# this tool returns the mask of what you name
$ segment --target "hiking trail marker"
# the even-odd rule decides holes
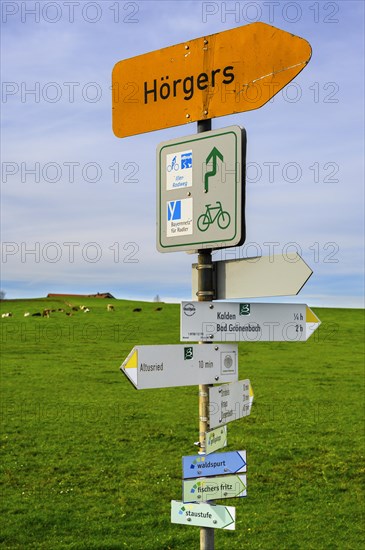
[[[236,246],[243,243],[245,239],[244,201],[245,193],[244,171],[246,146],[246,132],[238,126],[231,126],[220,130],[205,132],[161,143],[157,149],[157,249],[161,252],[171,252],[181,250],[194,250],[204,247],[218,248],[222,246]]]
[[[320,321],[310,308],[304,304],[249,303],[245,302],[230,303],[226,302],[181,302],[181,341],[220,341],[276,342],[280,341],[293,342],[302,342],[307,340],[320,325]]]
[[[206,456],[214,452],[227,446],[227,441],[228,433],[227,426],[225,425],[216,429],[205,432],[205,450]]]
[[[253,400],[253,391],[249,380],[244,380],[218,386],[209,387],[209,424],[211,428],[215,428],[249,415],[250,413]]]
[[[225,475],[212,478],[204,478],[183,480],[183,502],[204,502],[217,499],[234,498],[247,496],[247,486],[246,475]]]
[[[233,530],[235,529],[235,508],[231,506],[227,506],[199,503],[185,503],[181,501],[171,500],[171,522],[174,523],[190,525],[195,526]]]
[[[238,380],[238,350],[237,345],[227,344],[212,346],[203,346],[198,345],[161,345],[135,346],[123,363],[120,368],[137,389],[146,389],[185,386],[203,384],[211,384],[219,382],[228,382]]]
[[[247,465],[246,460],[246,451],[230,451],[232,452],[218,453],[207,455],[184,456],[182,459],[183,469],[183,478],[187,479],[190,478],[207,477],[211,476],[232,474],[245,473]]]

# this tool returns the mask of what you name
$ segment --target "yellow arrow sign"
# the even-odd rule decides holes
[[[311,309],[307,306],[306,307],[306,338],[308,339],[317,329],[320,326],[321,322],[319,319]]]
[[[112,76],[113,102],[113,131],[118,138],[206,119],[256,109],[264,105],[299,73],[309,61],[311,56],[311,47],[306,40],[264,23],[258,22],[212,35],[207,36],[135,57],[120,61],[114,67]]]

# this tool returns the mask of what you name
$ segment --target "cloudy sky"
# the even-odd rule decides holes
[[[364,101],[364,1],[306,2],[263,2],[135,1],[21,2],[4,0],[1,4],[2,14],[1,74],[2,78],[2,174],[1,185],[2,230],[1,287],[8,298],[45,296],[48,292],[88,293],[109,291],[119,298],[152,300],[157,293],[165,301],[191,298],[191,266],[197,256],[181,252],[163,254],[156,251],[156,148],[160,142],[195,133],[196,123],[119,139],[113,134],[111,122],[111,71],[118,61],[195,38],[260,21],[305,38],[312,45],[312,60],[293,82],[259,110],[213,119],[213,130],[236,124],[247,130],[246,243],[239,248],[214,252],[214,259],[221,260],[297,250],[315,272],[299,296],[291,299],[317,306],[361,307],[363,303],[364,171],[363,157]]]

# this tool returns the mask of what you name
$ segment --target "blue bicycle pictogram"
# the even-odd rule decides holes
[[[172,161],[170,165],[167,165],[167,170],[168,172],[175,171],[179,170],[180,166],[177,162],[177,156],[175,155],[172,160]]]
[[[230,214],[226,211],[224,211],[222,205],[220,201],[216,201],[216,206],[211,206],[211,204],[206,204],[206,211],[200,215],[197,221],[197,226],[200,231],[204,232],[216,221],[219,228],[223,230],[227,228],[230,224],[231,219]]]

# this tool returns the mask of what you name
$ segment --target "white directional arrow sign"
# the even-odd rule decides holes
[[[181,302],[181,341],[247,341],[251,342],[258,341],[286,341],[291,342],[306,341],[319,326],[320,321],[310,308],[304,304],[276,304],[239,302],[235,303],[213,302]]]
[[[246,475],[226,475],[210,478],[204,478],[183,480],[183,502],[204,502],[216,499],[243,497],[247,496],[247,486]]]
[[[213,262],[214,285],[215,291],[215,299],[237,299],[245,297],[256,297],[294,295],[298,294],[313,272],[297,253],[288,253],[284,255],[277,255]],[[193,264],[192,279],[192,295],[194,300],[198,289],[198,279],[197,264]]]
[[[253,401],[253,390],[248,379],[209,388],[209,422],[210,428],[215,428],[249,415]]]
[[[231,506],[216,505],[201,503],[185,503],[181,501],[172,500],[171,503],[171,522],[174,523],[196,526],[218,528],[231,530],[235,530],[235,508]]]
[[[223,344],[212,346],[196,345],[187,345],[138,346],[134,347],[120,368],[137,389],[173,387],[236,381],[238,377],[238,350],[236,344]]]

